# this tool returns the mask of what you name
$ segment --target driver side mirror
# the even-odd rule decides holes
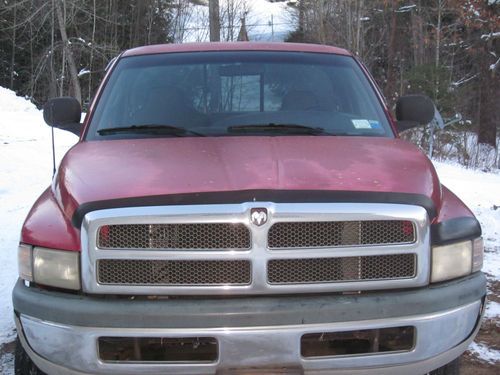
[[[43,106],[43,114],[44,120],[49,126],[68,131],[73,133],[79,136],[81,132],[81,126],[80,122],[81,116],[81,107],[79,102],[75,98],[69,97],[60,97],[51,99]]]
[[[428,97],[424,95],[407,95],[399,98],[396,104],[396,111],[397,127],[400,132],[422,125],[426,125],[432,121],[435,115],[435,106],[432,100]]]

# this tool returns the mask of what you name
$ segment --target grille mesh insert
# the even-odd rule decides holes
[[[414,277],[416,272],[416,256],[413,254],[397,254],[394,255],[332,258],[292,259],[280,259],[270,260],[268,264],[268,283],[273,284],[319,283],[368,280],[381,280]]]
[[[409,221],[391,220],[383,221],[349,221],[327,222],[284,222],[276,223],[270,228],[268,236],[268,246],[272,249],[299,248],[372,245],[385,244],[410,243],[415,242],[415,229],[413,223]]]
[[[207,260],[201,261],[179,260],[131,260],[103,259],[98,261],[98,280],[100,284],[129,285],[154,285],[169,286],[192,285],[248,285],[251,281],[251,263],[246,260]]]
[[[246,226],[242,224],[220,223],[199,223],[194,224],[125,224],[104,226],[100,228],[98,238],[98,247],[104,249],[114,248],[125,249],[177,249],[200,250],[223,249],[249,249],[251,246],[250,232]]]

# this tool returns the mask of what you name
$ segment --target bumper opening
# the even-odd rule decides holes
[[[197,362],[215,362],[218,358],[218,344],[216,339],[212,337],[184,337],[180,338],[162,337],[99,337],[98,341],[99,357],[102,361],[109,362],[174,362],[188,363]]]
[[[312,333],[301,336],[301,355],[307,358],[337,356],[352,355],[359,355],[380,353],[409,351],[414,348],[415,340],[415,327],[411,326],[389,328],[361,330],[327,333]]]

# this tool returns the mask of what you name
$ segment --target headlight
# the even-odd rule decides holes
[[[483,251],[483,245],[482,238],[459,242],[447,245],[432,247],[432,259],[431,282],[437,282],[465,276],[473,272],[479,271],[482,267]]]
[[[38,247],[33,248],[26,245],[20,245],[18,254],[19,264],[19,274],[22,279],[34,282],[43,285],[51,286],[65,289],[80,290],[80,285],[79,258],[79,253],[73,251],[55,250]]]

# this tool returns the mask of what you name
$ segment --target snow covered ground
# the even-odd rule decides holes
[[[433,161],[442,182],[459,197],[463,200],[466,205],[472,210],[479,220],[482,225],[485,248],[485,257],[483,271],[498,280],[500,275],[500,171],[496,170],[496,173],[487,173],[476,170],[466,169],[459,165]]]
[[[19,239],[20,227],[30,208],[38,196],[50,185],[52,176],[51,132],[49,127],[44,123],[41,111],[28,101],[15,95],[12,91],[0,87],[0,344],[10,341],[14,338],[14,329],[12,321],[12,310],[10,293],[17,277],[17,265],[16,250]],[[77,141],[77,137],[67,132],[56,130],[55,137],[57,145],[56,156],[58,160],[62,157],[69,147]]]
[[[36,198],[50,184],[52,173],[50,128],[44,124],[41,112],[25,99],[17,97],[9,90],[0,88],[0,374],[12,374],[12,354],[2,354],[2,345],[12,341],[15,335],[12,317],[11,290],[17,278],[16,253],[20,228],[25,217]],[[481,222],[483,228],[486,248],[484,269],[491,283],[500,281],[500,173],[487,173],[465,169],[458,165],[436,162],[434,163],[443,182],[462,199],[475,213]],[[500,363],[500,352],[489,347],[487,343],[478,342],[470,348],[483,362]],[[59,161],[63,155],[78,139],[70,133],[55,130],[56,156]],[[500,306],[498,302],[490,302],[486,315],[498,327]]]

